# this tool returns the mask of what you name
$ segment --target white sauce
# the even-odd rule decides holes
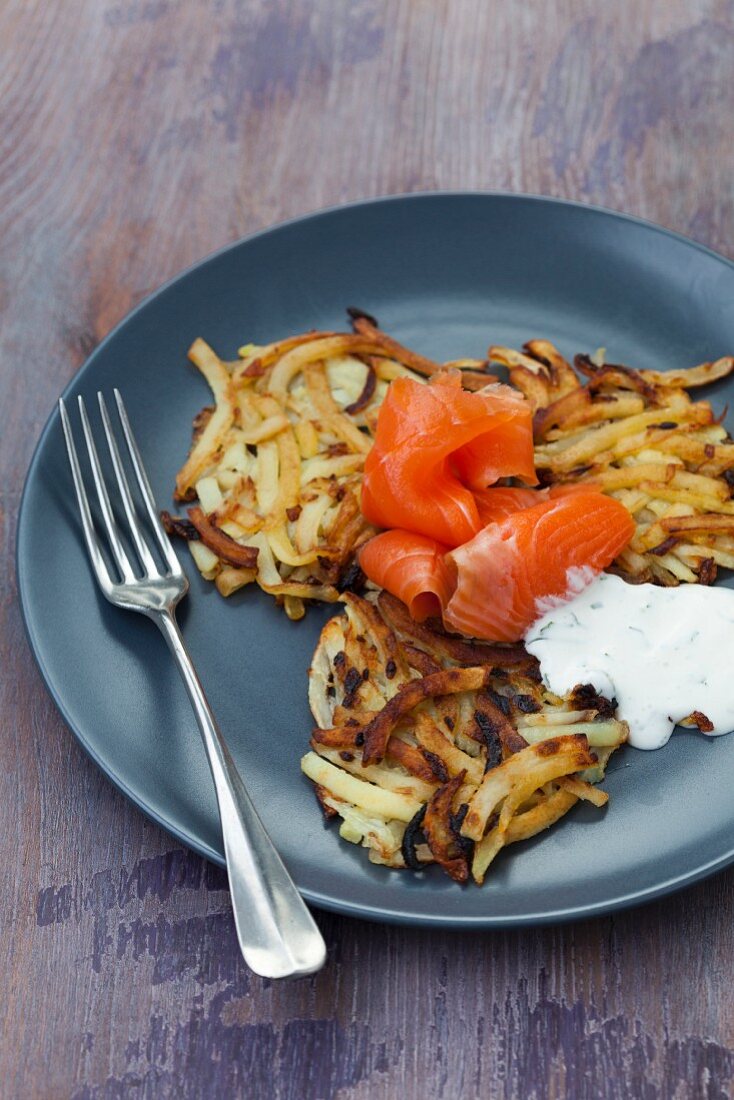
[[[713,723],[712,736],[734,731],[734,590],[687,584],[671,589],[648,584],[632,585],[613,575],[603,574],[567,602],[553,608],[541,607],[542,615],[530,629],[524,641],[529,652],[539,659],[544,682],[556,694],[565,694],[579,684],[589,683],[606,696],[618,699],[618,716],[629,723],[631,745],[643,749],[657,749],[667,742],[676,723],[698,710]]]

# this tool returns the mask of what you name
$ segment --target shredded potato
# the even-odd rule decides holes
[[[443,367],[391,340],[358,311],[352,311],[355,333],[308,333],[260,348],[250,343],[239,348],[240,362],[225,363],[201,338],[193,343],[188,355],[210,384],[215,404],[197,416],[191,453],[176,478],[176,499],[201,510],[194,535],[182,520],[170,517],[171,530],[199,540],[190,544],[196,565],[225,597],[254,582],[277,599],[290,619],[301,619],[310,600],[336,601],[356,550],[374,531],[361,516],[359,500],[364,460],[371,447],[377,412],[392,378],[405,374],[420,382]],[[493,382],[484,361],[464,360],[455,363],[467,388],[476,389]],[[221,535],[256,554],[256,566],[237,553]]]
[[[345,593],[346,613],[330,620],[323,630],[310,670],[309,700],[317,725],[302,765],[327,815],[341,817],[340,837],[367,848],[370,861],[418,871],[433,861],[455,880],[481,882],[500,849],[552,826],[581,798],[600,808],[608,797],[588,781],[601,779],[610,754],[628,738],[627,724],[612,718],[612,705],[589,689],[579,689],[567,700],[553,695],[541,684],[536,663],[520,646],[493,646],[464,642],[413,622],[404,606],[384,592],[363,597]]]
[[[590,484],[623,502],[633,516],[637,528],[629,546],[617,559],[612,569],[631,582],[648,581],[669,586],[695,582],[712,584],[719,566],[729,568],[734,562],[727,536],[734,532],[734,444],[706,401],[692,401],[686,390],[726,377],[734,371],[734,357],[725,357],[687,369],[664,372],[634,370],[625,366],[605,364],[602,357],[575,356],[576,371],[587,379],[584,384],[556,349],[546,342],[532,341],[521,352],[503,347],[490,347],[489,359],[507,366],[511,383],[521,390],[533,406],[536,466],[543,484]]]

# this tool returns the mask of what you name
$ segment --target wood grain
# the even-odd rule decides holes
[[[732,256],[734,222],[734,4],[729,0],[621,0],[615,5],[590,5],[578,0],[301,0],[65,0],[7,0],[0,8],[0,335],[3,430],[0,434],[0,529],[7,566],[0,578],[0,930],[3,1023],[0,1039],[0,1091],[5,1098],[222,1097],[362,1100],[484,1098],[726,1098],[734,1088],[733,934],[734,873],[729,872],[663,903],[575,926],[479,936],[410,931],[321,916],[331,962],[322,974],[288,985],[248,976],[238,957],[223,874],[176,845],[127,804],[81,754],[43,689],[24,640],[11,567],[19,493],[33,445],[60,389],[102,336],[145,294],[199,256],[254,229],[313,208],[383,193],[440,188],[496,188],[581,198],[651,217]]]

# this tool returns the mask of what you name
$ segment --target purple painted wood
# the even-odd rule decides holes
[[[74,6],[10,0],[0,7],[0,187],[2,402],[0,525],[7,566],[0,577],[0,846],[0,974],[3,992],[0,1073],[2,1097],[140,1098],[222,1096],[319,1100],[531,1098],[727,1097],[734,1086],[734,1015],[731,998],[734,880],[732,872],[647,909],[565,928],[464,936],[373,926],[328,916],[319,918],[331,950],[328,970],[293,984],[271,984],[248,975],[238,957],[223,874],[175,845],[122,800],[81,754],[44,693],[23,639],[10,562],[19,491],[33,444],[58,392],[92,347],[143,295],[197,257],[260,226],[327,204],[395,191],[474,187],[533,191],[600,202],[658,220],[731,255],[733,245],[734,6],[730,0],[626,0],[596,7],[574,0],[420,2],[416,0],[244,0],[77,0]]]

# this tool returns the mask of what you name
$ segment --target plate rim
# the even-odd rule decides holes
[[[617,219],[663,235],[734,270],[734,260],[685,235],[653,221],[606,206],[535,193],[488,190],[436,190],[393,193],[326,206],[268,225],[209,252],[166,280],[145,296],[112,327],[65,384],[59,398],[67,398],[98,357],[116,337],[118,332],[163,293],[195,271],[226,254],[270,234],[326,217],[367,207],[445,199],[483,199],[489,201],[525,202],[564,207]],[[358,903],[298,887],[305,900],[319,909],[373,922],[470,931],[554,925],[596,917],[651,902],[700,882],[734,863],[734,843],[726,852],[683,873],[647,887],[591,904],[494,917],[491,912],[476,916],[411,913],[392,908]],[[75,727],[42,659],[36,633],[29,619],[27,602],[28,582],[24,560],[26,511],[29,488],[37,474],[41,453],[58,417],[58,400],[42,427],[25,474],[18,510],[15,537],[15,578],[25,636],[42,681],[70,733],[110,783],[140,811],[178,842],[219,866],[226,866],[222,855],[184,829],[173,824],[145,802],[107,766],[80,729]]]

